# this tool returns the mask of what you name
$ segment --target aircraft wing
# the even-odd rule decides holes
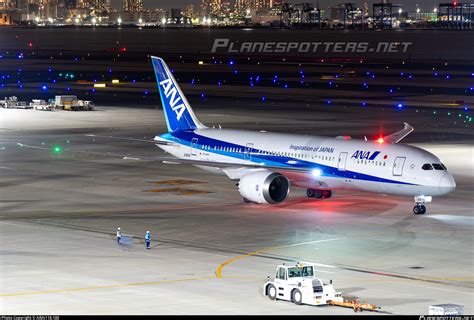
[[[172,157],[155,157],[124,154],[105,152],[88,151],[65,148],[61,152],[79,153],[112,157],[119,158],[126,160],[147,161],[159,161],[168,164],[186,164],[206,166],[224,169],[229,168],[266,168],[264,169],[292,172],[311,172],[312,168],[278,166],[270,166],[263,163],[253,163],[247,164],[227,162],[221,162],[207,161],[192,159],[183,159]],[[42,146],[38,146],[20,143],[18,141],[17,145],[21,147],[51,151],[51,147]],[[151,141],[143,140],[149,142],[158,142],[156,141]]]
[[[401,130],[387,136],[383,137],[384,142],[391,143],[397,143],[400,141],[414,130],[414,129],[410,124],[406,123],[404,123],[404,128]]]
[[[165,141],[159,140],[151,140],[141,139],[131,138],[112,136],[108,136],[91,134],[87,134],[84,136],[92,137],[103,138],[114,139],[130,141],[146,142],[161,145],[177,146],[177,144],[172,142]]]

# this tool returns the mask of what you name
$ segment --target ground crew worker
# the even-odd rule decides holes
[[[116,236],[117,240],[117,244],[120,244],[120,241],[122,237],[121,229],[119,226],[117,229]]]
[[[150,249],[151,242],[151,238],[150,231],[146,231],[145,237],[146,247],[148,249]]]

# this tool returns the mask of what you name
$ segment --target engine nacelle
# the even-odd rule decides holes
[[[264,170],[265,171],[260,171],[243,176],[240,180],[239,185],[239,192],[243,197],[252,202],[274,204],[282,202],[288,196],[290,184],[288,178],[281,174]]]

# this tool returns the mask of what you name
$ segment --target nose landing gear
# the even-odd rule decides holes
[[[413,209],[413,213],[416,214],[425,214],[426,212],[426,210],[425,203],[433,201],[431,196],[416,196],[414,197],[416,204]]]
[[[426,212],[426,208],[425,205],[421,205],[421,204],[419,205],[415,205],[413,209],[414,214],[423,214]]]

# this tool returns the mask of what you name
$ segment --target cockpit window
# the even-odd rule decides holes
[[[434,163],[432,164],[436,171],[437,170],[445,170],[442,165],[437,163]]]
[[[431,164],[427,163],[426,165],[425,163],[422,167],[423,170],[433,170],[433,168]]]
[[[446,170],[447,172],[447,167],[443,164],[441,164],[445,171]]]

